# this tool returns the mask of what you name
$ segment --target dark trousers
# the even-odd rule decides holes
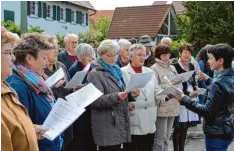
[[[99,151],[121,151],[121,145],[116,145],[114,146],[99,146]]]
[[[132,142],[131,143],[127,143],[123,145],[124,151],[152,151],[152,147],[154,140],[154,134],[148,134],[146,135],[131,135]]]

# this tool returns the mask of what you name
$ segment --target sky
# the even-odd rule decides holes
[[[155,0],[89,0],[91,3],[95,8],[95,9],[100,10],[114,10],[116,6],[117,7],[121,7],[132,6],[137,6],[152,5]],[[166,1],[170,1],[172,0],[168,0]],[[160,0],[162,1],[164,0]]]

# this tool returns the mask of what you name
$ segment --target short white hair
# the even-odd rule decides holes
[[[64,42],[68,42],[67,41],[69,37],[73,37],[77,39],[78,39],[78,36],[75,34],[67,34],[64,38]]]
[[[172,41],[170,37],[164,37],[161,39],[161,43],[166,44],[169,43],[171,46],[172,42]],[[167,43],[165,43],[165,42],[166,42]]]
[[[144,45],[140,44],[134,44],[129,48],[128,55],[129,53],[129,58],[131,58],[134,54],[135,49],[136,50],[143,49],[145,52],[146,50],[146,49]]]
[[[131,47],[132,44],[126,39],[120,39],[118,42],[118,44],[120,48],[120,50],[122,50],[126,49],[127,46],[127,48]]]
[[[88,44],[84,43],[80,43],[76,48],[76,52],[75,53],[78,59],[78,60],[82,60],[82,57],[87,56],[89,54],[91,54],[93,57],[94,53],[94,49]]]
[[[119,47],[118,43],[114,40],[108,39],[104,40],[103,40],[97,49],[97,52],[99,57],[103,55],[108,52],[115,51],[119,51]]]

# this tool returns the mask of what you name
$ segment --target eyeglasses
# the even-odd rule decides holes
[[[67,42],[72,44],[74,45],[77,45],[79,43],[75,41],[72,42]]]
[[[6,55],[13,56],[14,55],[12,51],[12,49],[7,49],[9,50],[2,51],[1,53]]]

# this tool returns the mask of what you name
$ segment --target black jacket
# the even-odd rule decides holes
[[[62,62],[67,68],[68,70],[70,68],[73,63],[67,51],[66,50],[62,50],[64,51],[59,52],[58,57],[58,61]]]
[[[222,138],[232,139],[234,136],[234,116],[233,118],[234,110],[234,71],[231,67],[219,73],[217,77],[211,81],[211,79],[207,80],[211,82],[208,88],[208,92],[205,105],[202,105],[198,103],[193,101],[187,96],[185,96],[182,100],[181,105],[185,105],[190,110],[199,114],[205,118],[205,122],[203,126],[204,133],[209,137]]]

